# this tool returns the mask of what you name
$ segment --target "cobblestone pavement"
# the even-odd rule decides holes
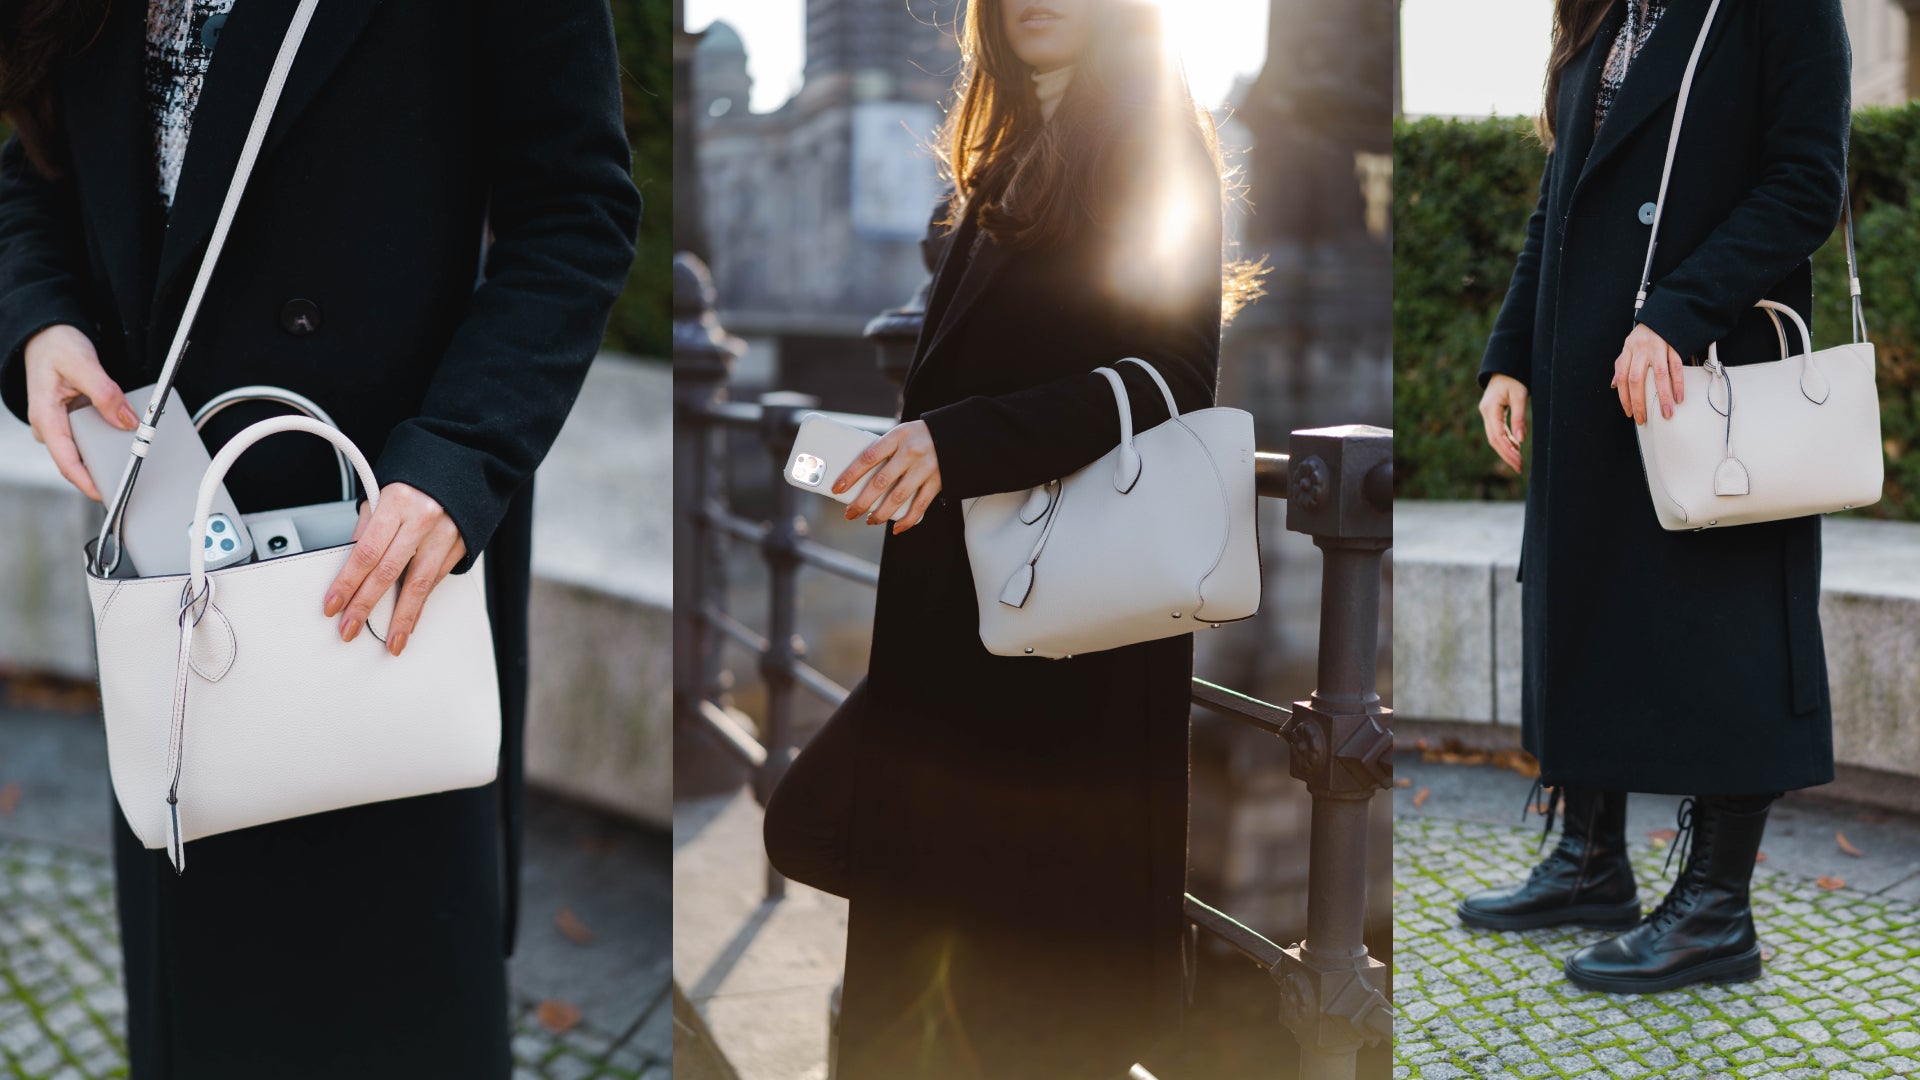
[[[1920,1075],[1920,907],[1906,900],[1871,896],[1845,887],[1830,891],[1801,876],[1757,868],[1755,908],[1768,964],[1762,980],[1742,985],[1688,989],[1645,998],[1578,991],[1562,980],[1560,964],[1569,952],[1606,935],[1597,931],[1558,929],[1509,934],[1465,930],[1452,912],[1463,893],[1515,880],[1535,861],[1540,829],[1401,815],[1395,826],[1396,1080],[1513,1077],[1628,1078],[1667,1077],[1859,1080]],[[1655,903],[1669,880],[1660,873],[1665,852],[1640,839],[1634,860],[1645,903]]]
[[[121,983],[110,864],[102,857],[58,846],[0,836],[0,1076],[18,1080],[96,1080],[127,1075],[124,1038],[125,1004]],[[667,1080],[668,1065],[646,1058],[630,1033],[598,1032],[584,1024],[557,1035],[540,1025],[532,1001],[518,1005],[513,1044],[517,1080]]]

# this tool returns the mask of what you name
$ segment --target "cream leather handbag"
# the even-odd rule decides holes
[[[1125,384],[1113,368],[1098,369],[1113,388],[1121,429],[1119,445],[1088,466],[1036,488],[964,500],[965,542],[977,593],[981,640],[996,655],[1059,658],[1169,637],[1250,617],[1258,611],[1261,583],[1256,510],[1254,429],[1250,413],[1220,406],[1181,414],[1166,382],[1149,363],[1128,357],[1148,372],[1165,398],[1171,419],[1136,435]]]
[[[317,0],[301,0],[276,58],[155,390],[148,398],[123,477],[88,559],[88,588],[94,619],[112,782],[121,811],[145,848],[166,848],[175,870],[184,871],[184,845],[193,839],[328,810],[485,784],[496,776],[501,732],[500,706],[481,563],[436,587],[403,656],[390,656],[383,644],[394,603],[387,595],[369,616],[367,633],[346,644],[321,609],[322,598],[352,549],[353,501],[290,510],[307,551],[208,571],[193,539],[205,536],[214,494],[238,457],[265,436],[298,430],[331,442],[347,469],[357,474],[371,508],[379,499],[378,484],[362,452],[342,432],[312,415],[280,417],[250,425],[226,444],[198,480],[196,504],[180,508],[191,573],[142,578],[119,558],[117,531],[269,121]],[[266,396],[322,416],[312,403],[273,388],[245,387],[224,394],[203,406],[201,420],[234,402]],[[162,477],[166,492],[180,490],[179,477]]]
[[[1867,339],[1849,206],[1844,220],[1852,306],[1853,343],[1814,352],[1807,326],[1790,307],[1766,299],[1758,304],[1773,320],[1781,345],[1781,360],[1731,366],[1722,363],[1713,344],[1704,365],[1682,367],[1684,397],[1667,420],[1654,407],[1636,431],[1648,487],[1659,523],[1667,530],[1694,530],[1807,516],[1870,505],[1881,499],[1884,475],[1874,348]],[[1645,303],[1659,225],[1690,88],[1719,0],[1710,5],[1681,83],[1635,312]],[[1794,325],[1802,352],[1790,356],[1782,315]],[[1646,401],[1657,400],[1652,370],[1647,373]]]

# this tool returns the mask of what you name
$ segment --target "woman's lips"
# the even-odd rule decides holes
[[[1027,9],[1022,15],[1021,20],[1022,25],[1029,26],[1048,25],[1061,21],[1062,17],[1059,13],[1051,9],[1040,7]]]

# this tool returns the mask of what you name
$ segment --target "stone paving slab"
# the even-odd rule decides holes
[[[1768,968],[1760,981],[1732,986],[1693,988],[1643,998],[1575,990],[1561,976],[1560,962],[1574,949],[1605,937],[1604,932],[1562,929],[1505,934],[1462,929],[1452,911],[1462,894],[1517,879],[1537,858],[1538,829],[1432,817],[1401,816],[1395,825],[1396,1045],[1395,1080],[1519,1077],[1616,1078],[1665,1077],[1863,1080],[1920,1075],[1920,906],[1849,889],[1827,890],[1800,876],[1760,867],[1755,877],[1755,905]],[[1634,860],[1645,904],[1655,904],[1668,879],[1661,875],[1662,850],[1636,835]]]
[[[23,1080],[98,1080],[127,1076],[124,990],[121,980],[110,863],[98,855],[38,842],[0,837],[0,1075]],[[558,1035],[540,1026],[533,1001],[521,1001],[516,1009],[513,1047],[516,1080],[668,1080],[670,1065],[646,1051],[633,1032],[604,1032],[584,1023]]]

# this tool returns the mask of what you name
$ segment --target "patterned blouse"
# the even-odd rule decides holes
[[[1626,16],[1617,33],[1602,69],[1596,100],[1594,125],[1597,132],[1626,77],[1628,69],[1646,43],[1667,7],[1667,0],[1627,0]]]
[[[192,118],[214,47],[235,0],[148,0],[145,75],[147,104],[154,144],[157,193],[164,204],[171,207],[188,144]]]

